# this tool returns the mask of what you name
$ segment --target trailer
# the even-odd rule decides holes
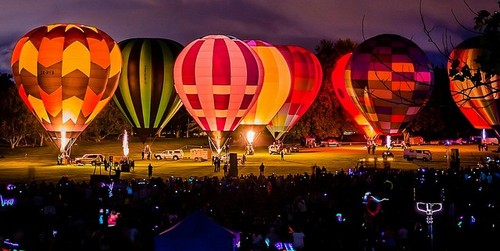
[[[191,149],[190,150],[190,154],[189,158],[198,162],[205,161],[206,161],[212,158],[212,152],[210,149],[204,148],[193,148]]]

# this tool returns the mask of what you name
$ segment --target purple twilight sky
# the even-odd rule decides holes
[[[11,73],[10,60],[12,49],[19,38],[29,31],[42,25],[58,23],[78,23],[97,27],[107,33],[118,42],[133,37],[167,38],[186,45],[193,40],[209,34],[228,34],[244,40],[251,39],[259,39],[274,44],[292,44],[302,46],[312,51],[321,39],[337,40],[349,38],[359,43],[368,38],[385,33],[397,34],[412,40],[427,52],[433,63],[440,64],[445,62],[444,56],[440,56],[435,46],[429,42],[424,32],[420,12],[421,5],[424,19],[428,27],[433,28],[432,36],[442,50],[443,36],[449,37],[448,44],[457,44],[467,38],[476,35],[471,31],[475,11],[483,10],[494,11],[498,10],[497,0],[413,0],[380,0],[376,1],[362,0],[286,0],[280,1],[258,0],[63,0],[7,0],[2,2],[0,13],[0,73]]]

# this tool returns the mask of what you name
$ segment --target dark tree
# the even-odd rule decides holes
[[[17,92],[17,88],[12,80],[12,75],[3,73],[0,76],[0,138],[8,143],[12,149],[21,144],[19,143],[29,137],[33,138],[37,137],[37,133],[42,130],[41,126],[24,104]]]
[[[322,66],[323,74],[323,78],[322,85],[317,97],[311,106],[294,127],[290,133],[293,138],[297,139],[307,137],[316,137],[320,138],[341,137],[343,132],[354,128],[351,121],[344,111],[334,92],[333,86],[330,80],[332,70],[335,63],[342,55],[353,51],[357,45],[348,39],[334,42],[327,40],[321,40],[319,45],[315,48],[316,54]]]
[[[450,63],[450,68],[448,69],[448,75],[451,79],[459,81],[469,81],[473,83],[470,88],[466,88],[460,92],[465,100],[472,99],[483,99],[489,96],[496,95],[500,90],[497,86],[499,81],[498,77],[500,73],[500,49],[498,45],[500,44],[500,14],[498,10],[492,13],[486,10],[481,10],[476,13],[466,1],[464,6],[475,14],[473,29],[468,29],[466,25],[459,24],[464,28],[469,31],[475,36],[479,36],[479,47],[480,51],[478,57],[473,60],[477,65],[477,68],[466,64],[461,65],[457,59],[448,58],[451,51],[448,47],[453,47],[447,36],[443,36],[443,43],[437,43],[432,36],[433,27],[428,27],[425,21],[424,13],[420,12],[425,33],[438,50]],[[473,96],[467,95],[473,89],[481,86],[488,86],[489,91],[483,95],[479,96]],[[438,45],[443,44],[443,49]],[[500,1],[497,6],[500,7]],[[455,18],[458,23],[458,17]]]
[[[467,135],[471,135],[472,126],[460,111],[451,96],[449,80],[446,69],[442,67],[436,67],[433,69],[434,73],[434,85],[432,94],[428,102],[422,108],[407,129],[407,132],[411,135],[416,135],[423,136],[427,141],[429,140],[447,138],[458,138]]]
[[[99,142],[109,136],[114,135],[122,135],[125,131],[132,132],[131,126],[130,125],[117,106],[112,100],[106,106],[95,118],[90,124],[83,132],[81,137],[85,139],[94,141]]]

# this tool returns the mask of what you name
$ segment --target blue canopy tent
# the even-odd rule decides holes
[[[186,218],[175,225],[159,234],[154,240],[154,250],[157,251],[235,251],[239,242],[239,233],[230,230],[218,224],[201,212],[194,212]]]

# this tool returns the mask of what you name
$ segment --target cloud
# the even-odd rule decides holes
[[[2,25],[0,36],[0,71],[10,70],[10,52],[14,42],[27,32],[42,25],[57,23],[80,23],[95,26],[106,32],[117,41],[135,37],[157,37],[171,39],[185,45],[195,39],[210,34],[230,34],[242,39],[258,39],[278,44],[294,44],[313,50],[321,39],[335,40],[348,38],[354,41],[359,42],[376,35],[386,33],[398,34],[412,40],[426,51],[436,51],[435,47],[424,33],[420,13],[421,5],[426,24],[434,29],[432,34],[439,43],[444,33],[456,44],[473,35],[462,28],[452,15],[452,9],[461,23],[472,27],[474,14],[462,0],[449,0],[445,1],[423,0],[420,6],[420,1],[410,0],[381,0],[377,1],[355,0],[346,1],[334,0],[294,0],[280,1],[258,0],[177,0],[166,1],[160,0],[69,0],[17,1],[11,0],[1,4],[0,21]],[[469,5],[475,10],[496,10],[497,6],[492,0],[476,0]]]

